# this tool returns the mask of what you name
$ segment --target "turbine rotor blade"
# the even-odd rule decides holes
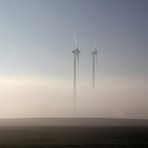
[[[79,73],[79,54],[77,54],[77,69]]]
[[[94,41],[94,49],[96,49],[96,41]]]
[[[95,56],[96,61],[97,63],[97,53]]]
[[[75,33],[73,32],[74,41],[76,46],[77,48],[78,46],[78,45]]]

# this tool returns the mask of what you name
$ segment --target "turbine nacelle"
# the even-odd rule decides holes
[[[96,48],[92,51],[90,52],[94,55],[97,55],[98,51],[96,49]]]
[[[80,53],[80,51],[78,47],[71,52],[77,55],[81,54]]]

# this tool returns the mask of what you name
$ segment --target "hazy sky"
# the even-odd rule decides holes
[[[148,26],[148,0],[0,0],[0,91],[0,118],[30,117],[61,116],[72,116],[72,110],[73,62],[73,58],[72,51],[75,47],[73,36],[73,32],[75,32],[81,52],[80,57],[79,88],[78,102],[77,106],[78,110],[78,116],[112,117],[129,118],[148,118]],[[91,70],[92,58],[90,52],[94,45],[94,40],[96,42],[99,54],[97,69],[97,87],[95,93],[91,92]]]

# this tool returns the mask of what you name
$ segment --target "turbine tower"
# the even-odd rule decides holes
[[[77,100],[76,101],[77,97],[77,72],[79,69],[79,57],[80,51],[78,47],[77,41],[74,32],[73,34],[76,47],[72,52],[74,55],[74,73],[73,77],[74,75],[73,82],[73,92],[74,106],[74,112],[76,112],[76,108]]]
[[[95,76],[96,68],[97,56],[98,52],[96,48],[96,44],[94,50],[91,51],[92,57],[92,90],[95,90]]]

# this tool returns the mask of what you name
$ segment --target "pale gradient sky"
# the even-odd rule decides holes
[[[72,32],[76,33],[78,44],[81,50],[80,59],[79,93],[78,100],[78,116],[112,117],[127,118],[148,118],[148,40],[148,0],[0,0],[0,87],[1,91],[0,96],[0,118],[31,117],[72,116],[72,108],[73,58],[72,51],[75,47]],[[95,94],[91,92],[91,59],[90,50],[93,46],[95,40],[99,51],[99,56],[97,68],[97,86]]]

